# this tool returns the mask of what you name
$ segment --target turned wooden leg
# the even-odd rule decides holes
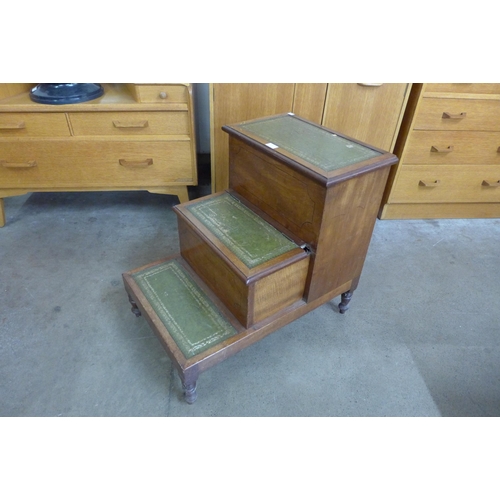
[[[349,308],[349,302],[351,301],[352,297],[352,293],[350,290],[341,294],[341,301],[338,307],[341,314],[344,314]]]
[[[188,404],[192,404],[197,400],[196,382],[188,383],[184,383],[183,381],[182,386],[183,384],[184,396],[185,400]]]
[[[131,310],[134,314],[137,317],[141,316],[141,313],[137,305],[130,295],[128,296],[131,306]]]

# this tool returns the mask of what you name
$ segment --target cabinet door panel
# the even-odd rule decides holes
[[[221,126],[258,118],[292,111],[295,84],[291,83],[239,83],[235,84],[211,84],[212,110],[211,117],[212,185],[213,191],[220,191],[228,188],[228,154],[229,150],[227,134],[221,130]]]
[[[296,115],[321,125],[325,101],[326,97],[327,87],[327,83],[297,83],[295,89],[293,107],[293,111]]]
[[[361,84],[354,83],[336,84],[330,83],[328,87],[323,124],[325,126],[382,149],[392,152],[401,121],[410,85],[403,83]]]

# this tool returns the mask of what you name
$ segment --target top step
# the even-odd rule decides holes
[[[243,122],[235,125],[227,125],[221,128],[232,136],[249,144],[277,158],[302,173],[326,186],[339,182],[349,177],[377,168],[394,163],[398,159],[393,155],[385,151],[335,131],[326,128],[297,116],[291,113]]]

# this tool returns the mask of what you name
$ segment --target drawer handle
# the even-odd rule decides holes
[[[37,166],[37,164],[36,160],[24,162],[9,162],[2,160],[1,159],[0,164],[1,166],[7,168],[32,168]]]
[[[25,122],[23,121],[16,123],[10,123],[0,124],[0,129],[5,130],[13,130],[22,129],[26,128]]]
[[[384,84],[382,83],[358,83],[358,85],[368,87],[380,87]]]
[[[494,182],[486,181],[488,180],[483,180],[482,182],[482,186],[490,187],[494,187],[495,188],[500,186],[500,180]]]
[[[153,164],[153,159],[151,158],[146,158],[148,159],[137,161],[132,161],[123,159],[119,159],[119,163],[121,166],[130,167],[145,167],[149,166]]]
[[[114,127],[119,128],[145,128],[149,125],[147,120],[142,121],[133,123],[129,123],[117,121],[113,121],[113,123]]]
[[[159,93],[159,97],[162,99],[166,99],[168,96],[169,95],[165,92],[163,91]]]
[[[465,118],[467,115],[466,111],[458,114],[454,114],[446,112],[443,112],[442,118],[445,119],[455,119],[453,120],[461,119]]]
[[[448,153],[453,151],[454,149],[454,147],[453,146],[449,146],[445,148],[440,148],[435,146],[431,146],[430,152],[441,153]]]
[[[429,188],[437,187],[438,184],[440,184],[440,180],[436,180],[431,182],[427,181],[420,180],[419,182],[419,186],[426,187],[431,187]]]

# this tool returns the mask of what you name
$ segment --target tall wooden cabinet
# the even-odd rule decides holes
[[[233,123],[286,112],[292,112],[299,116],[385,150],[393,151],[410,90],[412,84],[402,83],[270,83],[266,84],[210,84],[211,119],[212,187],[214,193],[228,188],[228,137],[220,130],[224,124]]]
[[[394,154],[400,158],[399,164],[393,168],[388,184],[380,217],[384,219],[463,218],[500,217],[500,84],[437,83],[414,84]]]
[[[30,100],[28,84],[2,84],[0,88],[0,226],[6,224],[2,198],[31,192],[52,191],[145,190],[156,193],[177,195],[182,203],[188,200],[187,186],[197,184],[196,152],[191,84],[103,84],[105,95],[94,100],[75,104],[53,105],[39,104]]]

